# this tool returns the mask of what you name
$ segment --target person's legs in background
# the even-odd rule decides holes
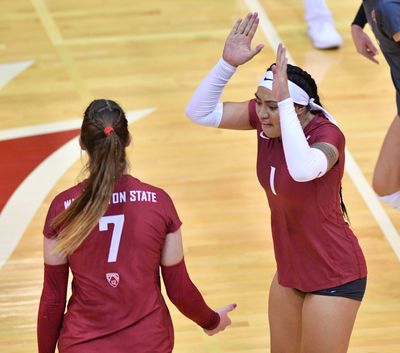
[[[392,80],[396,93],[396,99],[397,115],[394,119],[388,130],[382,145],[378,159],[375,166],[372,185],[374,190],[381,199],[383,201],[393,207],[400,209],[400,0],[369,1],[365,0],[363,5],[368,21],[380,45],[380,49],[386,60],[389,66]]]
[[[385,137],[375,168],[373,178],[373,188],[377,195],[381,197],[381,200],[395,208],[400,208],[400,117],[396,115]]]
[[[343,41],[341,37],[335,28],[332,14],[325,2],[325,0],[304,0],[304,11],[305,17],[308,27],[307,32],[315,48],[320,49],[329,49],[341,47]]]

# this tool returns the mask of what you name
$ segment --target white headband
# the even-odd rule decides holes
[[[309,106],[311,110],[318,110],[322,111],[327,119],[336,125],[338,125],[332,115],[321,106],[315,103],[313,98],[310,99],[309,95],[299,86],[292,81],[288,80],[288,84],[289,92],[293,102],[305,106]],[[264,87],[270,90],[272,90],[273,73],[270,69],[262,78],[258,84],[258,86]]]

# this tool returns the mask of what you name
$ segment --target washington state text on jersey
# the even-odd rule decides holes
[[[111,198],[109,204],[116,204],[128,202],[148,202],[157,203],[157,194],[154,192],[139,190],[131,190],[128,192],[124,191],[116,192],[112,193]],[[64,201],[64,209],[68,208],[74,200],[74,198],[72,198]],[[126,197],[128,193],[128,198]]]

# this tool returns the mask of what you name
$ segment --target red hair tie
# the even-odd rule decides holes
[[[106,136],[109,136],[110,133],[114,131],[113,127],[111,126],[107,126],[104,128],[104,132]]]

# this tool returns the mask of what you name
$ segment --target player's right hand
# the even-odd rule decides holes
[[[379,64],[378,60],[374,57],[378,54],[378,49],[374,45],[370,38],[359,25],[351,25],[351,31],[353,42],[358,52],[359,53],[374,63]]]
[[[248,13],[244,20],[238,19],[233,27],[226,40],[222,56],[225,61],[234,66],[238,66],[243,64],[250,60],[261,51],[264,46],[261,44],[257,45],[255,49],[251,49],[251,42],[258,26],[259,20],[257,13]]]

